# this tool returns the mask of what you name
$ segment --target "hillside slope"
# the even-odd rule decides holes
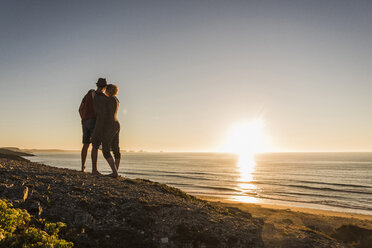
[[[117,179],[106,177],[98,177],[72,170],[56,168],[27,161],[19,161],[8,159],[0,159],[0,198],[10,199],[16,207],[27,209],[30,213],[48,220],[65,222],[70,230],[64,238],[75,243],[75,247],[244,247],[263,247],[261,236],[262,221],[252,217],[249,213],[241,211],[235,208],[225,208],[216,206],[206,201],[197,199],[175,188],[145,180],[133,180],[121,177]]]

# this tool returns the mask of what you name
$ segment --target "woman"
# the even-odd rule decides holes
[[[103,155],[112,169],[112,173],[108,176],[114,177],[118,177],[118,171],[121,157],[119,145],[119,140],[120,124],[117,118],[117,114],[119,102],[116,96],[118,92],[118,87],[112,84],[108,84],[106,88],[106,93],[107,97],[96,97],[94,103],[95,110],[97,114],[96,124],[94,132],[94,139],[97,145],[101,140],[102,144],[102,149]],[[113,158],[111,154],[111,149],[113,152],[115,160]]]

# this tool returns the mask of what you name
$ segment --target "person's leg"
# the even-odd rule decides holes
[[[115,178],[119,176],[116,168],[114,159],[111,157],[110,157],[106,159],[110,166],[113,172],[111,174],[107,175]]]
[[[89,149],[89,144],[83,144],[83,146],[81,152],[81,171],[84,172],[86,171],[86,162],[88,147]]]
[[[118,172],[119,169],[120,161],[121,160],[120,156],[118,157],[115,156],[115,166]]]
[[[90,143],[90,138],[91,134],[90,131],[89,120],[86,120],[82,122],[82,124],[83,140],[82,138],[83,146],[81,152],[81,171],[84,172],[86,171],[86,162],[87,154]]]
[[[103,146],[102,151],[103,151],[103,155],[110,166],[112,170],[112,173],[108,176],[114,177],[118,177],[118,173],[116,168],[114,160],[110,152],[110,143],[105,143],[105,142],[101,145]]]
[[[112,150],[114,154],[115,162],[115,166],[118,172],[119,168],[120,162],[121,157],[119,145],[119,131],[114,137],[114,138],[111,145]]]
[[[98,172],[97,166],[98,154],[98,149],[100,144],[99,144],[100,142],[92,137],[94,130],[96,121],[94,119],[90,119],[92,120],[87,121],[87,128],[89,131],[89,142],[92,142],[91,158],[92,162],[92,174],[95,175],[102,175],[102,174]]]
[[[103,175],[98,171],[97,167],[98,153],[98,147],[96,145],[92,145],[91,157],[92,161],[92,174],[95,175]]]

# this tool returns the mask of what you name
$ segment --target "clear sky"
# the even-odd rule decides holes
[[[372,1],[251,1],[247,0],[91,1],[25,1],[3,0],[0,6],[0,117],[0,146],[15,146],[23,148],[46,148],[79,149],[81,145],[81,124],[77,110],[83,95],[94,86],[98,77],[105,77],[119,86],[121,133],[121,149],[135,149],[177,151],[217,151],[231,126],[245,120],[263,119],[265,132],[271,139],[271,150],[280,151],[372,151]]]

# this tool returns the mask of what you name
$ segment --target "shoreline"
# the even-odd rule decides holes
[[[201,195],[193,195],[196,197],[203,200],[221,203],[227,205],[240,208],[249,209],[259,209],[257,208],[266,209],[279,210],[297,212],[316,215],[322,215],[335,217],[350,218],[354,218],[371,221],[372,223],[372,215],[356,213],[343,212],[328,210],[317,209],[302,207],[293,206],[285,205],[280,205],[264,203],[248,203],[240,201],[230,200],[220,197],[216,197]]]
[[[198,198],[212,202],[219,206],[227,208],[236,208],[242,211],[250,214],[255,218],[263,219],[263,226],[261,236],[266,247],[348,247],[369,248],[372,241],[372,215],[355,214],[313,209],[268,204],[250,203],[239,202],[213,197],[209,197],[197,196]],[[308,242],[316,234],[335,239],[342,242],[340,246],[336,245],[325,244],[321,242],[317,242],[312,246],[308,246]],[[297,240],[296,244],[293,244],[293,240]]]

